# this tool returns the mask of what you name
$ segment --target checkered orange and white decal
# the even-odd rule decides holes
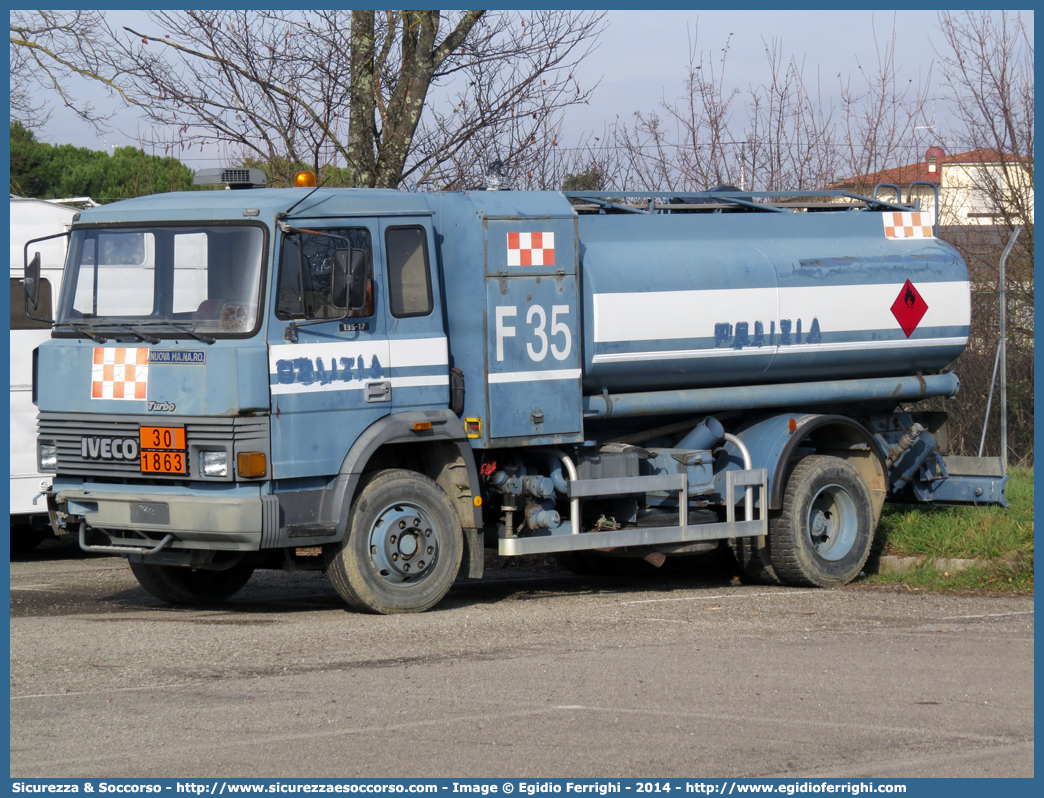
[[[530,233],[508,233],[507,266],[550,266],[555,264],[554,233],[548,232],[534,232]]]
[[[932,227],[929,221],[931,215],[918,212],[882,212],[885,236],[890,239],[915,238],[934,238]]]
[[[145,400],[147,396],[149,348],[141,347],[95,347],[93,355],[91,399]]]

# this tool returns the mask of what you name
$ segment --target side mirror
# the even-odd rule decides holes
[[[24,246],[23,253],[24,262],[23,285],[25,296],[25,314],[32,320],[49,324],[54,324],[53,319],[34,316],[29,309],[37,310],[40,301],[41,271],[41,256],[38,250],[30,262],[28,253],[30,246],[39,242],[58,238],[69,237],[70,233],[66,232],[45,236],[27,241]],[[52,310],[48,306],[48,316]]]
[[[349,277],[349,309],[358,310],[365,308],[367,304],[367,296],[370,280],[370,276],[367,264],[366,252],[353,249]]]
[[[30,305],[33,310],[37,310],[39,302],[39,291],[41,264],[41,257],[39,252],[36,252],[31,262],[25,264],[24,269],[24,286],[26,301],[27,316]],[[24,256],[28,257],[27,251]]]
[[[363,250],[355,249],[339,249],[334,252],[334,270],[332,290],[338,307],[345,307],[336,300],[346,296],[346,305],[348,310],[357,310],[362,309],[366,306],[369,277],[366,254]]]
[[[333,267],[331,279],[331,300],[333,305],[338,308],[348,308],[350,300],[350,287],[349,262],[351,250],[347,249],[336,249],[333,255]]]

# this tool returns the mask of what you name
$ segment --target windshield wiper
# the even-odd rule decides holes
[[[160,343],[160,338],[150,335],[146,335],[139,332],[132,327],[123,325],[107,324],[104,326],[114,328],[128,333],[136,337],[140,341],[152,344],[156,344]]]
[[[160,320],[138,323],[137,327],[170,327],[191,337],[204,343],[211,344],[215,343],[217,339],[194,331],[190,326],[190,322],[180,322],[172,320]],[[154,343],[159,343],[159,339],[155,339]]]
[[[101,334],[88,331],[87,327],[96,328],[102,326],[116,329],[134,336],[140,341],[158,345],[162,340],[154,335],[144,334],[131,326],[107,323],[97,325],[77,324],[70,322],[65,322],[56,326],[70,326],[77,332],[86,336],[100,343],[108,342],[109,338]],[[212,344],[216,342],[215,338],[196,332],[189,327],[188,323],[165,320],[164,321],[146,322],[140,323],[135,327],[171,327],[203,343]]]
[[[116,337],[112,334],[106,336],[99,331],[95,333],[88,331],[88,327],[97,331],[99,327],[112,328],[133,336],[140,341],[155,344],[159,343],[160,339],[154,336],[143,334],[130,326],[106,322],[92,324],[65,322],[56,326],[70,326],[77,332],[86,336],[100,343],[106,343],[110,337]]]
[[[82,324],[75,324],[68,321],[67,325],[73,328],[73,330],[99,343],[105,343],[109,340],[104,336],[89,332],[86,328],[90,325]],[[65,325],[56,325],[60,327]]]

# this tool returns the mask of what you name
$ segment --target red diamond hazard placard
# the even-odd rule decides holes
[[[928,309],[928,305],[908,278],[891,307],[891,311],[905,334],[909,338],[924,316]]]

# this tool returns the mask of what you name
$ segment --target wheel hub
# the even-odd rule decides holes
[[[378,515],[371,529],[369,542],[370,558],[375,571],[384,581],[395,584],[420,581],[429,573],[438,555],[438,541],[437,528],[429,514],[420,505],[404,502],[389,506]]]
[[[830,528],[830,514],[822,511],[817,510],[813,512],[813,518],[811,528],[813,541],[818,541],[823,544],[828,541],[830,536],[829,532]]]
[[[846,489],[835,484],[822,487],[812,500],[808,516],[808,531],[811,542],[817,553],[824,559],[831,561],[839,560],[847,555],[855,544],[858,536],[858,515],[855,501]]]

